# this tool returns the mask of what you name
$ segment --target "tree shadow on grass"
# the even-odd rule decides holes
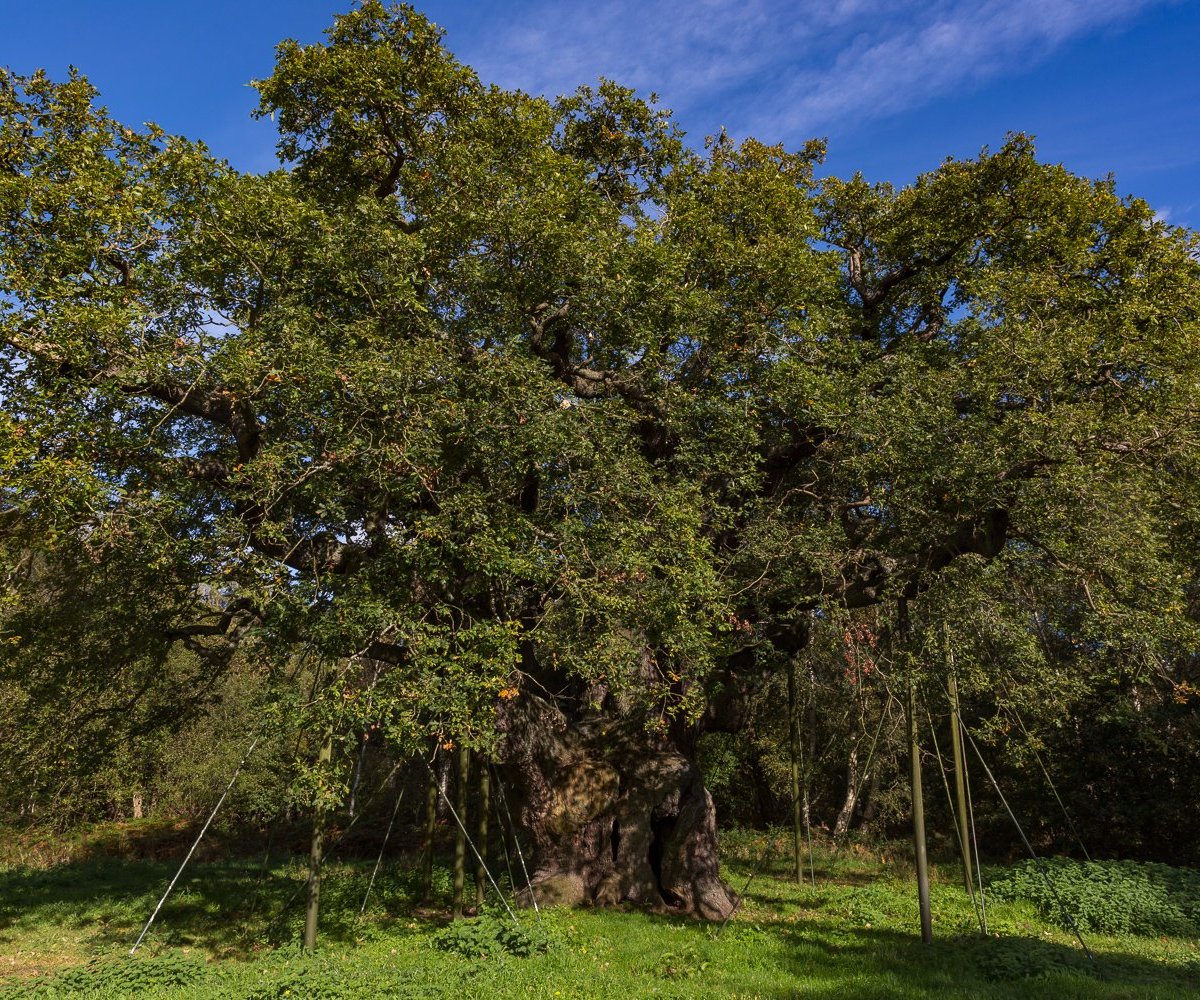
[[[805,913],[740,915],[723,929],[668,913],[632,913],[611,918],[628,924],[599,924],[596,929],[611,936],[623,962],[636,963],[662,995],[685,997],[728,996],[871,1000],[944,1000],[948,998],[1124,1000],[1194,996],[1200,991],[1200,967],[1172,965],[1116,950],[1099,953],[1094,968],[1080,951],[1066,944],[1027,937],[942,937],[926,948],[915,935],[892,929],[850,925],[833,912],[813,918],[811,907]],[[180,946],[235,960],[297,941],[303,916],[303,858],[273,859],[264,878],[261,859],[190,865],[144,947],[148,953]],[[176,867],[174,863],[91,859],[46,869],[0,870],[0,946],[33,931],[56,926],[84,931],[95,954],[114,957],[130,947]],[[322,890],[321,942],[341,948],[371,936],[426,936],[439,921],[414,916],[416,881],[412,857],[388,863],[377,879],[367,921],[358,917],[373,860],[339,863],[328,867]],[[767,881],[750,894],[756,908],[778,895],[783,902],[795,903]]]
[[[162,908],[143,947],[149,948],[195,946],[219,957],[240,957],[297,940],[303,917],[306,877],[304,858],[276,855],[264,866],[262,858],[190,864]],[[178,867],[176,862],[90,858],[42,869],[14,868],[0,870],[0,945],[7,945],[37,928],[55,927],[84,933],[88,949],[99,955],[131,947]],[[358,916],[374,862],[359,860],[327,865],[322,882],[321,938],[334,944],[350,944],[381,923],[391,926],[393,914],[405,913],[405,931],[415,900],[415,875],[411,863],[385,863],[376,880],[366,920]]]
[[[802,986],[781,987],[772,997],[839,998],[894,1000],[918,998],[1010,998],[1057,1000],[1076,997],[1098,1000],[1157,998],[1164,1000],[1200,995],[1200,962],[1187,966],[1172,965],[1131,954],[1109,951],[1096,953],[1093,960],[1075,946],[1028,936],[984,937],[976,935],[946,936],[924,946],[916,934],[867,927],[851,928],[833,921],[757,921],[749,925],[748,941],[775,938],[782,965]]]
[[[1015,997],[1027,1000],[1171,1000],[1200,995],[1200,959],[1186,966],[1113,950],[1098,951],[1093,961],[1077,946],[1030,936],[983,937],[976,935],[945,935],[926,947],[916,935],[888,928],[854,927],[839,919],[755,915],[729,922],[724,929],[669,914],[646,912],[641,917],[652,924],[668,923],[678,934],[665,957],[663,978],[680,980],[681,996],[746,996],[816,1000],[1004,1000]],[[763,904],[763,897],[754,892],[754,903]]]

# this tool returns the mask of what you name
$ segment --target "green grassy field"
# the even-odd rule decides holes
[[[744,905],[725,928],[648,912],[575,911],[521,912],[519,932],[494,902],[482,919],[447,928],[444,910],[416,908],[411,860],[384,865],[364,915],[358,916],[372,862],[334,862],[325,875],[320,949],[309,957],[296,947],[302,912],[303,863],[298,857],[197,862],[187,872],[135,959],[126,954],[175,867],[173,862],[82,857],[53,864],[7,863],[0,867],[0,997],[193,998],[553,997],[967,998],[1176,998],[1200,995],[1200,942],[1173,936],[1088,936],[1097,961],[1090,963],[1070,934],[1044,921],[1029,903],[991,903],[988,912],[991,937],[982,937],[955,868],[935,865],[932,891],[936,942],[927,948],[918,940],[915,894],[905,861],[863,849],[816,854],[816,885],[789,882],[784,839],[745,834],[727,838],[728,878],[741,889],[765,852],[770,860],[751,881]],[[438,869],[438,888],[448,889],[448,872]]]

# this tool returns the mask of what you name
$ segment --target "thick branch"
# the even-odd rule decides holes
[[[234,435],[240,462],[250,462],[258,453],[261,440],[261,432],[253,406],[246,400],[238,400],[227,390],[209,391],[161,383],[150,383],[126,387],[130,395],[146,395],[165,403],[175,411],[200,418],[228,429]]]
[[[225,637],[236,619],[254,614],[253,604],[247,599],[240,598],[230,603],[221,613],[215,613],[215,621],[198,622],[166,630],[165,637],[171,640],[184,640],[202,637]]]

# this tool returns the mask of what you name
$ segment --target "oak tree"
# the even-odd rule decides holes
[[[273,75],[258,82],[260,113],[279,128],[279,170],[240,174],[196,142],[115,122],[84,77],[4,76],[0,90],[0,515],[7,551],[39,554],[38,588],[68,620],[21,618],[32,582],[10,574],[4,613],[6,671],[52,657],[61,678],[107,678],[188,642],[212,667],[247,643],[282,665],[300,651],[333,665],[311,727],[464,743],[496,757],[535,849],[534,891],[546,899],[671,905],[722,919],[737,899],[718,877],[715,813],[692,752],[700,731],[738,726],[743,695],[763,673],[803,649],[812,611],[920,597],[952,566],[968,572],[1005,553],[1079,569],[1093,599],[1167,615],[1180,579],[1147,593],[1194,479],[1199,289],[1195,238],[1156,219],[1146,204],[1039,160],[1021,135],[971,161],[949,161],[905,189],[820,177],[821,144],[795,149],[719,136],[695,150],[656,105],[607,80],[554,102],[486,85],[444,49],[440,30],[412,9],[367,1],[335,20],[322,44],[281,43]]]

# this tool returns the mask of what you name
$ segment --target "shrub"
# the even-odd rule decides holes
[[[1069,928],[1062,911],[1065,906],[1080,930],[1117,935],[1124,934],[1194,936],[1200,933],[1200,872],[1161,864],[1129,861],[1080,862],[1064,859],[1045,860],[1045,876],[1035,861],[1025,861],[990,884],[990,893],[999,900],[1025,900],[1031,902],[1043,918]]]
[[[475,919],[456,921],[433,937],[435,946],[444,951],[453,952],[472,958],[484,958],[503,953],[524,957],[547,951],[549,947],[549,939],[544,931],[517,925],[510,920],[485,915]]]
[[[149,993],[172,991],[183,995],[206,974],[205,964],[201,959],[176,953],[170,953],[150,958],[127,958],[117,961],[95,961],[87,965],[67,970],[50,979],[19,985],[8,996],[34,999],[134,997]]]

